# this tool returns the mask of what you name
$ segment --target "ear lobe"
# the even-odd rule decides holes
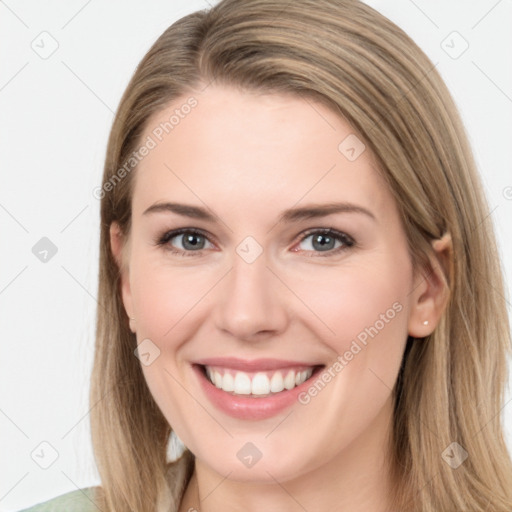
[[[412,301],[409,319],[409,335],[418,338],[428,336],[434,330],[447,306],[450,293],[450,284],[453,280],[454,270],[452,238],[449,233],[445,233],[442,237],[432,242],[433,254],[429,257],[430,263],[428,271],[422,275],[417,275],[412,294]]]
[[[127,250],[127,246],[128,242],[122,232],[117,222],[112,222],[110,229],[110,242],[112,253],[120,272],[120,286],[123,304],[129,319],[133,317],[133,310],[131,292],[129,277],[129,270]],[[134,333],[135,331],[132,327],[132,322],[130,322],[130,328]]]

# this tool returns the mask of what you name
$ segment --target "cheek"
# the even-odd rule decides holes
[[[171,267],[161,263],[155,263],[148,258],[132,259],[132,299],[137,320],[137,334],[154,339],[155,343],[160,344],[165,340],[179,339],[178,334],[194,315],[195,311],[210,290],[214,281],[213,276],[207,271],[198,268]]]
[[[342,265],[338,268],[316,270],[303,274],[309,276],[298,281],[296,291],[310,311],[315,314],[311,321],[321,328],[323,340],[327,343],[339,354],[349,350],[353,340],[358,340],[363,345],[373,339],[389,340],[387,350],[394,339],[401,338],[407,333],[406,303],[410,285],[407,270],[408,261],[404,258],[368,258],[353,265]],[[317,326],[316,331],[321,334]]]
[[[322,332],[328,332],[321,339],[333,352],[332,361],[321,378],[322,382],[315,381],[300,399],[304,407],[301,418],[305,422],[321,415],[325,418],[325,425],[337,425],[336,431],[329,432],[327,437],[333,445],[343,446],[368,427],[389,398],[396,380],[407,336],[407,295],[409,291],[408,259],[399,259],[395,253],[392,258],[373,259],[371,265],[361,261],[356,265],[342,267],[319,279],[320,274],[303,281],[297,294],[307,300],[308,305],[334,333],[327,331],[322,327]]]
[[[195,330],[201,323],[194,321],[200,309],[201,301],[211,287],[207,279],[203,278],[189,269],[171,268],[160,262],[157,264],[149,257],[133,255],[131,263],[132,298],[136,319],[137,335],[137,343],[148,351],[152,359],[150,364],[145,364],[141,358],[143,374],[152,396],[169,423],[178,432],[195,432],[197,428],[190,424],[190,418],[201,417],[204,421],[209,419],[184,390],[183,384],[187,377],[180,362],[180,347],[193,337]]]

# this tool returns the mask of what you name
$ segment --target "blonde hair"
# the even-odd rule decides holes
[[[129,328],[119,289],[120,273],[112,254],[108,227],[117,220],[124,235],[129,234],[135,168],[119,180],[119,171],[139,144],[150,117],[177,99],[210,82],[266,92],[290,93],[322,101],[346,120],[373,151],[399,207],[414,264],[428,272],[432,241],[449,232],[453,243],[451,265],[446,277],[450,297],[445,313],[433,334],[419,341],[409,337],[395,389],[392,454],[397,480],[393,510],[503,512],[512,510],[512,465],[503,436],[500,412],[504,398],[510,335],[501,271],[492,224],[466,134],[448,90],[430,60],[404,32],[373,9],[356,0],[224,0],[210,10],[193,13],[177,21],[160,36],[138,66],[122,98],[110,134],[102,184],[117,182],[102,198],[98,310],[95,355],[90,398],[93,447],[102,484],[97,490],[97,500],[104,512],[176,510],[193,469],[194,457],[187,449],[179,460],[169,463],[165,454],[171,429],[148,390],[138,359],[134,356],[137,340]],[[455,470],[441,456],[454,441],[468,452],[468,458]]]

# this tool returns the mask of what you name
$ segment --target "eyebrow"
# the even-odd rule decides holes
[[[314,204],[302,207],[297,207],[288,209],[282,212],[279,217],[278,222],[288,223],[318,218],[338,213],[356,213],[363,214],[376,221],[376,216],[369,210],[361,206],[347,202],[336,203]],[[143,215],[170,212],[187,217],[213,222],[217,222],[217,217],[206,209],[201,207],[191,205],[169,202],[157,203],[144,210]]]

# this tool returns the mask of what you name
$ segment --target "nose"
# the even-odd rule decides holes
[[[257,341],[276,336],[284,331],[289,321],[286,305],[286,295],[283,285],[272,271],[267,266],[267,260],[264,253],[250,264],[236,254],[234,255],[232,268],[220,284],[216,299],[215,322],[217,328],[237,339],[249,341]]]

